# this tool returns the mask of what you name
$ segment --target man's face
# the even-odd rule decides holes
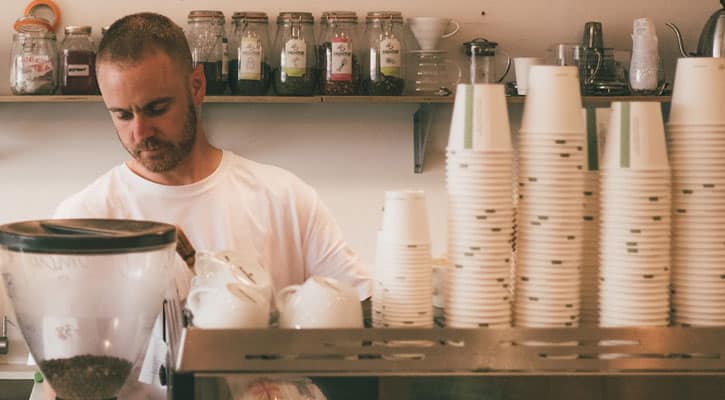
[[[130,155],[147,170],[154,173],[161,173],[173,170],[190,154],[197,137],[197,116],[190,86],[190,77],[174,64],[170,58],[162,52],[157,51],[132,64],[115,64],[105,60],[99,65],[98,78],[99,86],[120,140]]]

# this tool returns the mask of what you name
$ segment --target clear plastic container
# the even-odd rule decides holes
[[[25,222],[0,226],[0,269],[7,293],[15,311],[18,323],[32,355],[60,399],[106,399],[115,397],[130,375],[132,366],[143,354],[155,321],[161,310],[164,298],[172,287],[176,239],[176,228],[170,225],[141,221],[101,220],[49,220]]]
[[[188,33],[187,37],[192,55],[193,64],[195,69],[199,64],[203,65],[206,82],[206,95],[220,95],[224,94],[227,84],[228,67],[225,55],[225,15],[220,11],[197,10],[189,12],[188,19]]]
[[[367,42],[362,64],[362,80],[363,88],[366,94],[377,96],[397,96],[403,94],[405,71],[405,45],[402,13],[394,11],[376,11],[367,13],[366,20],[365,38]]]
[[[13,35],[13,43],[11,53],[10,78],[9,82],[12,93],[18,95],[47,95],[54,94],[58,86],[58,51],[55,33],[34,33],[17,33]]]
[[[321,85],[321,94],[326,95],[353,95],[358,93],[360,72],[360,44],[357,25],[358,21],[356,13],[347,11],[327,11],[322,14],[321,24],[322,28],[318,43],[321,69],[320,81]]]
[[[232,32],[229,42],[229,85],[232,93],[236,95],[253,96],[266,95],[270,84],[271,68],[269,61],[270,47],[268,29],[268,17],[266,13],[254,12],[234,12],[232,19]]]
[[[99,92],[96,78],[95,65],[96,52],[94,43],[91,39],[92,28],[89,26],[67,26],[65,29],[65,37],[62,42],[60,48],[60,64],[61,68],[60,87],[61,94],[74,95],[85,95],[98,94]]]
[[[311,13],[299,12],[281,12],[277,19],[277,31],[274,44],[273,77],[274,87],[276,94],[284,96],[313,96],[319,74],[318,60],[313,27],[314,19]]]

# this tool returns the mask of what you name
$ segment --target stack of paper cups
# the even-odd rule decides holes
[[[512,151],[504,88],[502,85],[459,85],[457,89],[448,147],[446,172],[448,199],[448,251],[449,265],[445,295],[444,315],[447,326],[462,328],[489,327],[503,327],[511,325],[511,260],[514,212],[513,207]]]
[[[725,60],[721,58],[680,58],[677,65],[669,124],[671,162],[673,175],[673,289],[672,303],[674,323],[696,326],[725,326],[725,239],[725,138]]]
[[[584,202],[587,138],[581,108],[578,73],[576,67],[533,66],[530,73],[529,92],[525,104],[518,146],[518,198],[516,238],[515,324],[524,327],[570,327],[578,325],[580,313],[580,285],[582,261]]]
[[[599,173],[600,149],[607,129],[611,108],[588,108],[583,110],[587,132],[587,162],[585,174],[584,193],[583,250],[582,256],[581,309],[580,324],[585,325],[597,325],[599,320],[598,312],[599,248],[599,212],[600,204]]]
[[[429,232],[425,196],[422,191],[388,191],[385,196],[382,228],[378,236],[373,295],[373,321],[376,326],[391,327],[433,327],[432,290],[432,267]]]
[[[601,173],[600,292],[600,325],[604,327],[643,326],[667,326],[669,321],[670,253],[671,230],[670,226],[671,198],[670,170],[667,155],[666,142],[660,104],[656,102],[614,102],[612,110],[605,150],[603,156]]]

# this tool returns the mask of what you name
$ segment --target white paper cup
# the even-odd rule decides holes
[[[725,115],[722,111],[722,104],[725,104],[725,90],[721,89],[725,87],[725,60],[718,58],[680,58],[677,63],[669,121],[673,124],[720,124],[725,123]]]
[[[528,91],[529,71],[531,66],[544,64],[544,59],[535,57],[513,57],[517,87],[517,91],[519,95],[526,95]]]
[[[601,166],[605,168],[629,169],[633,170],[648,169],[668,169],[667,151],[660,103],[654,102],[613,102],[608,131]]]
[[[481,84],[471,85],[459,84],[457,90],[449,137],[448,149],[468,149],[480,151],[511,151],[510,131],[504,86],[496,84]]]
[[[430,238],[428,224],[428,217],[424,192],[420,191],[409,190],[407,191],[390,191],[386,192],[385,198],[382,229],[383,240],[386,242],[402,244],[419,244],[430,243]]]
[[[520,130],[532,132],[580,132],[583,136],[585,129],[581,115],[581,99],[577,67],[544,66],[536,65],[530,68],[528,93],[524,108],[524,112]]]

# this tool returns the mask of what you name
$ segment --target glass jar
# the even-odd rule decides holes
[[[366,19],[366,26],[365,35],[367,43],[363,63],[362,81],[364,90],[368,95],[382,96],[401,95],[404,88],[405,61],[403,56],[405,52],[404,46],[403,21],[401,12],[386,11],[368,12]]]
[[[65,29],[65,37],[60,46],[60,64],[61,69],[60,84],[60,90],[62,94],[73,95],[80,95],[99,94],[95,70],[95,61],[96,55],[95,46],[91,39],[91,34],[92,28],[89,26],[67,26]]]
[[[235,12],[232,18],[232,32],[229,43],[230,54],[229,59],[229,85],[232,93],[236,95],[254,96],[265,95],[268,91],[270,83],[271,68],[268,58],[269,50],[268,17],[266,13],[254,12]]]
[[[219,95],[224,94],[227,82],[227,67],[224,48],[225,24],[224,14],[220,11],[191,11],[188,16],[188,23],[189,31],[187,37],[192,55],[192,59],[194,68],[201,64],[203,67],[206,80],[206,95]]]
[[[47,95],[55,93],[58,86],[58,51],[55,33],[15,33],[13,37],[13,43],[11,53],[10,80],[10,87],[13,94],[24,95],[24,94]]]
[[[319,39],[319,49],[321,72],[320,80],[322,95],[355,95],[358,91],[360,71],[359,56],[360,42],[358,41],[357,28],[358,21],[355,12],[341,11],[330,11],[322,13],[322,29]]]
[[[314,19],[311,13],[293,12],[281,12],[277,19],[277,30],[274,47],[274,70],[273,74],[275,91],[278,95],[289,96],[305,96],[314,94],[316,78],[319,74],[313,28]]]

